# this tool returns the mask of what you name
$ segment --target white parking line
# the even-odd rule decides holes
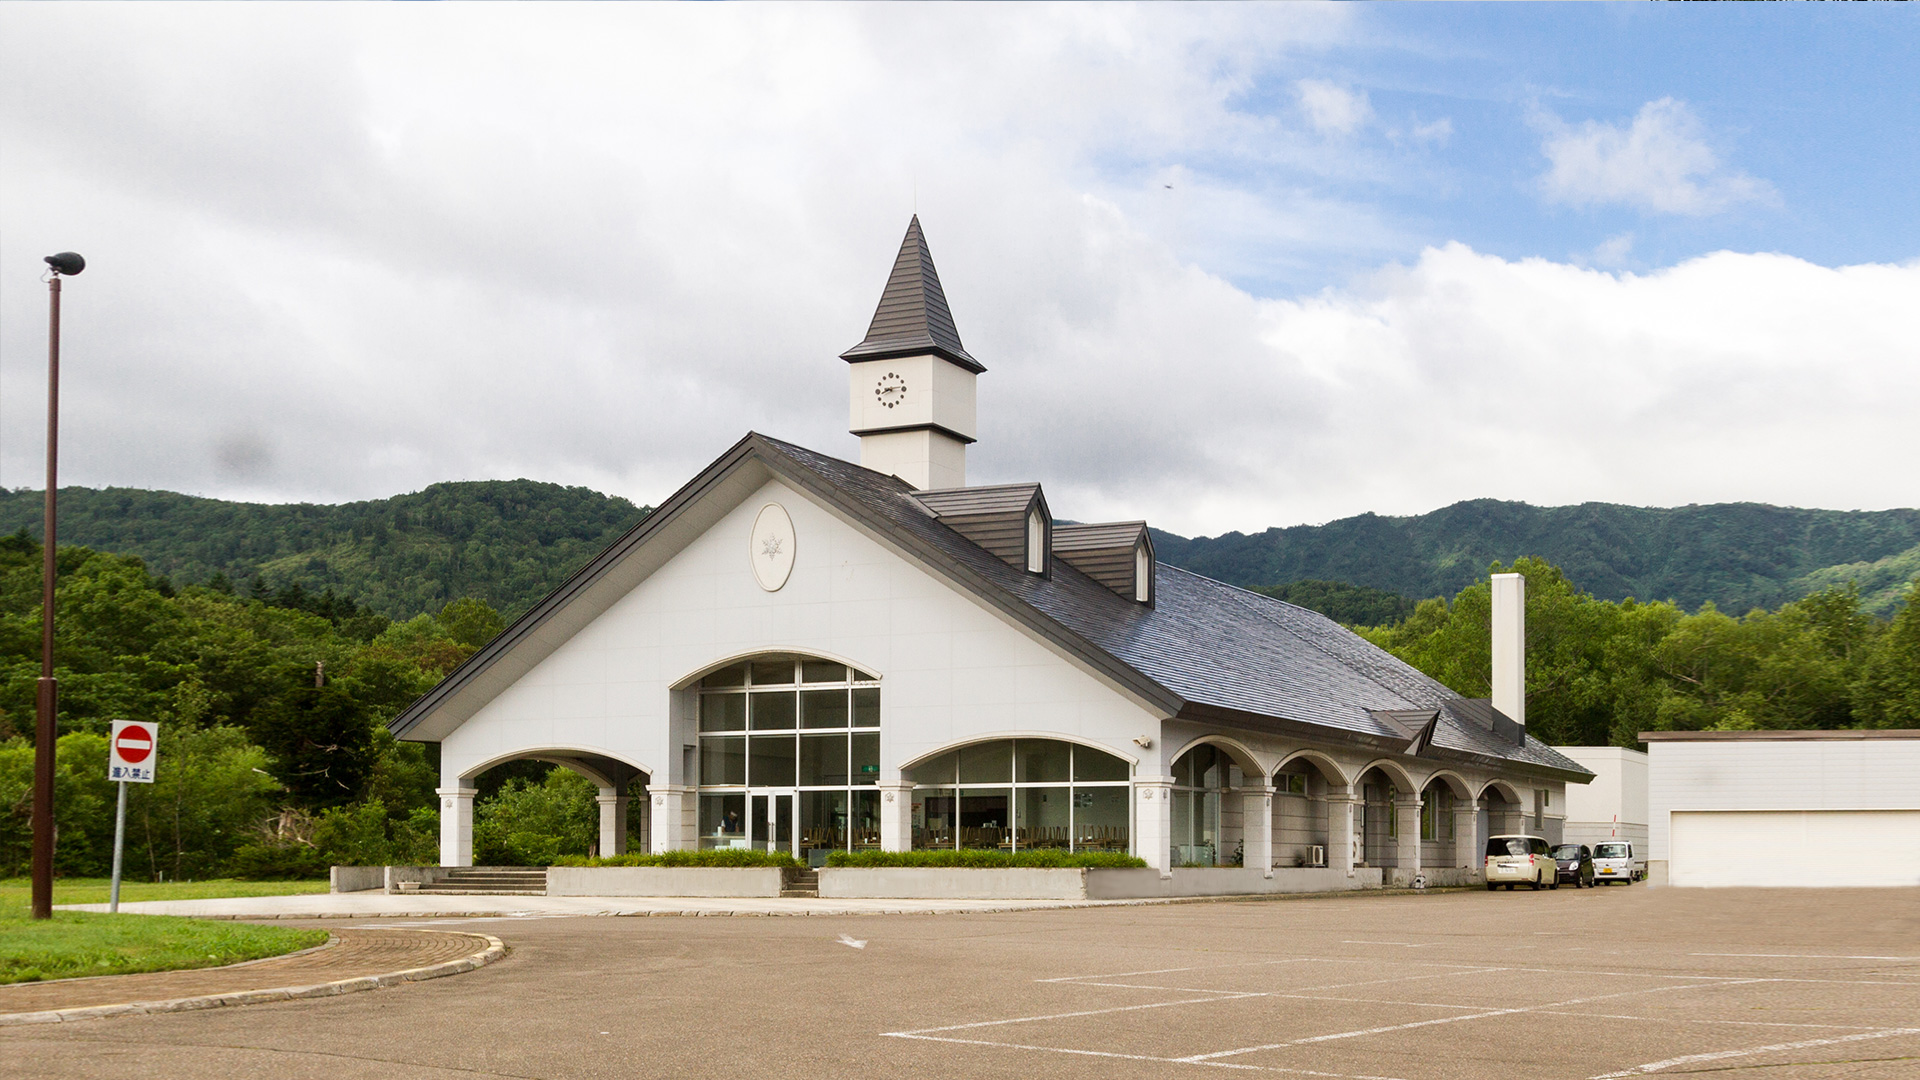
[[[1231,997],[1221,996],[1142,1004],[986,1021],[894,1032],[881,1033],[891,1037],[915,1037],[932,1033],[975,1029],[1016,1024],[1084,1017],[1185,1005],[1213,1003],[1237,998],[1266,996],[1259,993],[1234,993]]]
[[[1694,1054],[1641,1065],[1622,1071],[1597,1075],[1590,1080],[1616,1080],[1659,1072],[1679,1066],[1726,1060],[1763,1054],[1822,1047],[1904,1035],[1920,1035],[1920,1028],[1902,1028],[1876,1031],[1824,1039],[1807,1040],[1743,1049]]]
[[[1263,1071],[1295,1075],[1328,1078],[1335,1080],[1406,1080],[1402,1078],[1363,1074],[1344,1074],[1289,1067],[1252,1065],[1241,1063],[1198,1061],[1182,1058],[1122,1053],[1118,1052],[997,1042],[989,1040],[951,1038],[909,1033],[885,1033],[891,1036],[929,1041],[1020,1050],[1043,1051],[1081,1056],[1190,1065],[1250,1071]]]
[[[1920,957],[1906,956],[1885,956],[1826,954],[1764,954],[1696,952],[1687,955],[1702,957],[1784,958],[1803,959],[1841,959],[1912,962],[1920,961]]]
[[[1548,1009],[1622,997],[1699,988],[1720,984],[1704,983],[1692,986],[1656,987],[1531,1006],[1486,1011],[1462,1016],[1439,1018],[1303,1038],[1193,1056],[1182,1060],[1203,1061],[1293,1046],[1308,1045],[1487,1018],[1537,1012]]]

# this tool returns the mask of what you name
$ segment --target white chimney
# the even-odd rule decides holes
[[[1492,676],[1491,699],[1494,708],[1521,725],[1525,725],[1525,578],[1519,573],[1492,574]]]

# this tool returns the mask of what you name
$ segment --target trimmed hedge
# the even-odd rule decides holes
[[[828,855],[826,866],[840,868],[925,867],[936,868],[1138,868],[1148,866],[1144,859],[1116,852],[1069,852],[1047,849],[1010,852],[991,850],[954,850],[944,849],[901,852],[875,851],[837,851]]]
[[[676,850],[655,854],[630,854],[599,858],[579,856],[560,856],[552,865],[571,867],[685,867],[756,868],[763,867],[800,868],[803,864],[787,853],[739,849],[715,849],[695,851]]]

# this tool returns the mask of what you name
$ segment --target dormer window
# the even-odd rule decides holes
[[[1030,573],[1045,574],[1047,570],[1047,523],[1040,506],[1036,504],[1030,511],[1027,520],[1027,534],[1026,545],[1027,551],[1026,568]]]
[[[1152,605],[1154,601],[1155,558],[1146,522],[1135,521],[1091,524],[1062,524],[1051,529],[1051,546],[1055,555],[1122,598],[1139,604]]]

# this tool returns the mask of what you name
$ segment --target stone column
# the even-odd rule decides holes
[[[691,850],[697,848],[696,788],[680,785],[658,785],[651,788],[651,816],[652,839],[651,850],[656,853],[672,850]]]
[[[1354,814],[1355,797],[1350,786],[1337,786],[1329,784],[1326,799],[1328,811],[1328,865],[1343,876],[1353,877],[1356,860],[1356,842]]]
[[[1393,802],[1389,809],[1397,821],[1396,865],[1409,886],[1421,870],[1420,811],[1423,802],[1417,794],[1401,793]]]
[[[1134,854],[1165,875],[1171,874],[1171,776],[1135,779]]]
[[[1270,785],[1243,788],[1243,839],[1244,849],[1243,866],[1258,869],[1265,878],[1272,878],[1273,789]]]
[[[625,854],[627,846],[627,816],[629,797],[612,788],[599,788],[596,800],[599,810],[599,853],[603,857]]]
[[[1457,866],[1476,869],[1481,867],[1484,839],[1477,835],[1478,812],[1472,800],[1460,800],[1455,803],[1453,815],[1455,833],[1454,850],[1454,861]]]
[[[907,851],[912,849],[912,782],[903,780],[878,784],[880,795],[880,833],[881,849],[885,851]]]
[[[465,867],[473,865],[473,802],[478,790],[462,786],[435,789],[440,799],[440,865],[446,867]]]

